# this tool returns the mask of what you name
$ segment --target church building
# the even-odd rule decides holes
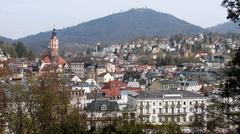
[[[59,41],[56,35],[56,29],[53,29],[52,34],[48,48],[48,50],[44,53],[43,54],[40,58],[41,62],[40,70],[42,73],[47,72],[52,72],[56,71],[57,72],[61,72],[66,65],[66,61],[59,55]]]

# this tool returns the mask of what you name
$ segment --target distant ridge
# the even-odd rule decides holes
[[[76,46],[80,44],[95,44],[98,42],[108,44],[126,41],[131,40],[135,38],[143,36],[147,37],[158,36],[165,36],[177,34],[181,33],[188,34],[201,32],[205,30],[198,26],[189,23],[185,21],[168,14],[155,11],[150,9],[144,8],[138,9],[132,9],[128,11],[114,14],[104,17],[87,22],[74,26],[63,29],[58,30],[58,36],[60,40],[61,47],[72,47]],[[49,42],[50,32],[43,32],[38,34],[29,36],[21,39],[26,45],[36,51],[40,51],[47,48],[48,40]]]
[[[1,41],[4,42],[10,43],[14,41],[12,39],[1,36],[0,37],[0,43]]]
[[[230,33],[228,32],[235,33],[240,33],[240,26],[237,26],[239,25],[232,22],[227,22],[225,23],[216,25],[216,26],[211,27],[207,28],[208,31],[220,33]]]

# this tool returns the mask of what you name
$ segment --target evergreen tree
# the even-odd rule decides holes
[[[239,112],[240,104],[240,48],[238,48],[233,59],[230,63],[228,67],[224,70],[224,74],[225,78],[223,88],[216,94],[217,96],[213,99],[214,105],[210,108],[208,109],[210,114],[214,115],[214,118],[219,120],[223,120],[224,124],[220,124],[221,126],[219,127],[223,127],[227,128],[231,126],[235,127],[238,134],[239,132],[240,134],[240,110]]]
[[[23,43],[19,41],[16,45],[15,50],[17,54],[18,57],[20,58],[24,57],[28,57],[28,52],[27,48],[23,45]]]

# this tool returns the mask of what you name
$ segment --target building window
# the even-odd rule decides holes
[[[178,109],[178,113],[180,113],[180,109]]]
[[[155,106],[155,102],[153,102],[153,106]]]
[[[180,122],[180,116],[177,117],[177,122]]]
[[[186,113],[186,108],[183,108],[183,112]]]
[[[161,102],[159,102],[159,106],[161,106]]]
[[[174,108],[172,108],[172,114],[174,114]]]
[[[191,100],[190,102],[189,102],[191,106],[192,104]]]
[[[153,109],[153,114],[155,114],[155,109]]]
[[[168,108],[165,108],[165,113],[168,113]]]
[[[186,122],[186,116],[183,116],[183,121]]]
[[[159,109],[159,113],[162,113],[162,109],[160,107]]]
[[[183,102],[184,105],[186,105],[186,102]]]
[[[101,107],[101,110],[105,111],[106,109],[107,111],[107,107],[104,103]]]

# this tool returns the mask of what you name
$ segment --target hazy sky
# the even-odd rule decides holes
[[[198,25],[202,27],[209,27],[221,23],[226,22],[226,9],[220,6],[222,0],[0,0],[0,35],[14,39],[41,32],[51,30],[55,24],[57,28],[62,28],[75,25],[80,23],[122,11],[126,11],[132,8],[138,8],[145,7],[153,9],[162,12],[168,13],[173,15],[179,18],[187,21],[193,24]]]

